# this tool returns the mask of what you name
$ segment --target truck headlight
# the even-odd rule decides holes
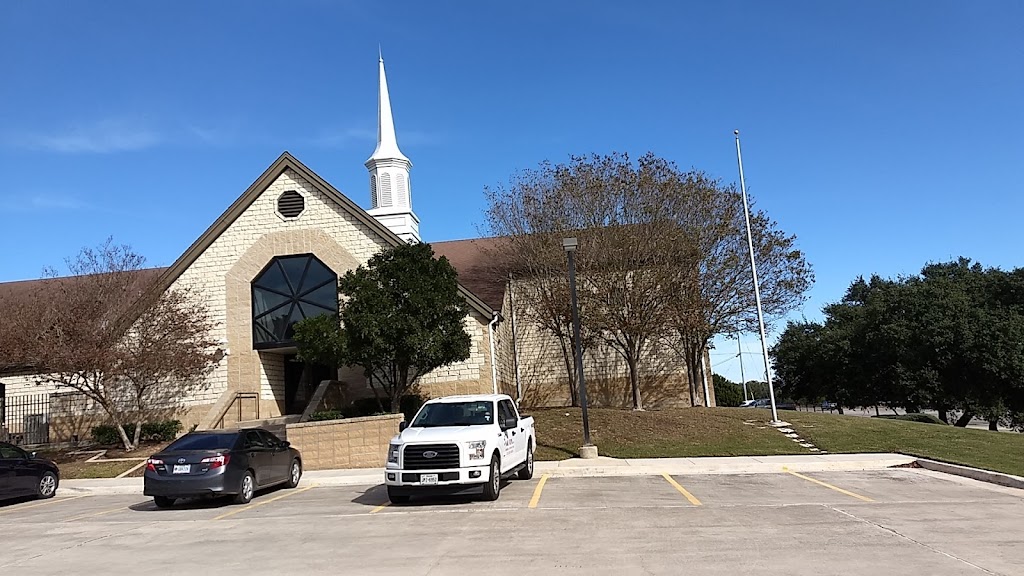
[[[467,443],[468,455],[470,460],[482,460],[485,456],[485,451],[486,441],[472,441]]]
[[[396,445],[392,444],[389,446],[388,457],[387,461],[390,463],[398,463],[399,459],[399,453],[400,447]]]

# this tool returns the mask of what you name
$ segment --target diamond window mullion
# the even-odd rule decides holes
[[[337,288],[325,289],[328,285],[337,284],[337,275],[313,255],[275,257],[252,282],[253,343],[255,348],[268,348],[294,345],[293,338],[294,324],[300,320],[325,314],[338,314]]]

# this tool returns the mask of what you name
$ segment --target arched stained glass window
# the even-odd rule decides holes
[[[325,314],[338,314],[338,296],[337,275],[313,255],[275,257],[252,282],[253,341],[255,349],[293,346],[294,324],[300,320]]]

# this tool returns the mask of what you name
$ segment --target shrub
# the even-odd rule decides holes
[[[353,402],[351,407],[346,411],[349,417],[356,417],[386,414],[391,412],[390,400],[386,398],[381,399],[380,405],[374,397],[359,399]],[[406,421],[410,421],[426,400],[418,395],[404,395],[400,401],[400,412],[404,414]],[[383,404],[383,411],[380,409]]]
[[[142,423],[140,441],[164,442],[173,440],[182,429],[182,423],[178,420],[167,420],[163,421]],[[121,438],[115,426],[104,424],[92,428],[92,439],[100,445],[112,445],[121,443]],[[126,424],[122,426],[129,438],[133,438],[136,424]]]
[[[945,424],[936,417],[928,414],[918,413],[909,413],[911,414],[899,415],[885,415],[875,416],[876,418],[909,421],[932,424]]]
[[[343,419],[346,416],[339,410],[325,410],[314,412],[310,417],[310,421],[322,421]]]

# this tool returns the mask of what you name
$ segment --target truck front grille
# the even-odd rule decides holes
[[[452,444],[435,444],[425,445],[416,445],[406,446],[404,450],[404,469],[414,470],[435,469],[446,469],[459,468],[460,464],[459,446]],[[428,453],[432,457],[427,457]]]

